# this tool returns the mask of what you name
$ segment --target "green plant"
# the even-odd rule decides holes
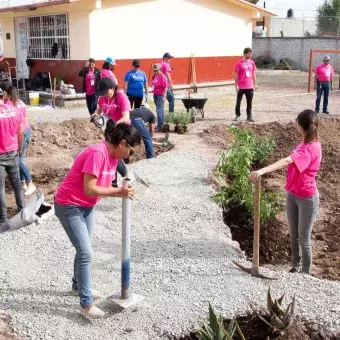
[[[209,323],[203,322],[198,332],[198,336],[200,340],[232,340],[237,331],[237,333],[241,340],[246,340],[236,320],[236,317],[233,318],[225,330],[223,323],[223,319],[221,315],[218,318],[210,303],[209,304]]]
[[[229,128],[235,137],[235,140],[227,151],[219,152],[220,158],[217,167],[217,177],[219,181],[220,189],[218,193],[214,196],[214,201],[224,206],[226,206],[232,203],[240,203],[245,206],[248,211],[253,213],[254,209],[254,193],[255,191],[254,184],[249,181],[249,177],[251,169],[251,165],[255,163],[260,164],[272,153],[275,147],[275,143],[273,139],[257,139],[252,132],[248,130],[242,130],[234,126]],[[278,194],[274,193],[266,193],[264,189],[261,189],[260,217],[262,222],[266,220],[273,220],[281,207]]]
[[[182,118],[182,123],[184,127],[187,127],[189,125],[191,117],[189,112],[185,111],[184,113],[183,111]]]
[[[282,58],[284,59],[280,59],[280,69],[287,70],[292,70],[291,62],[292,61],[287,58]]]
[[[173,123],[178,126],[181,122],[181,116],[179,112],[173,112],[172,115]]]
[[[295,317],[295,308],[296,300],[294,295],[293,299],[288,305],[286,309],[285,309],[283,304],[284,294],[278,299],[273,299],[271,295],[270,286],[267,295],[267,310],[261,308],[258,310],[253,304],[249,304],[253,310],[263,322],[269,326],[271,333],[282,335],[284,334],[284,331],[291,327],[294,321]],[[260,312],[264,313],[264,318],[260,313]]]
[[[164,119],[165,119],[165,124],[168,124],[173,123],[173,113],[169,112],[166,112]]]

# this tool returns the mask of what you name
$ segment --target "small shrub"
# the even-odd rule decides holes
[[[275,59],[271,58],[269,55],[265,55],[263,56],[259,56],[255,58],[254,57],[254,62],[255,62],[257,67],[261,69],[272,69],[275,67],[276,63]]]
[[[165,124],[168,124],[173,123],[173,113],[170,112],[166,112],[164,119],[165,120]]]

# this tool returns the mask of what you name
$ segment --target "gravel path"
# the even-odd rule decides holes
[[[124,311],[106,300],[98,303],[108,314],[104,320],[90,322],[74,311],[78,308],[78,299],[69,295],[73,256],[74,252],[55,216],[41,225],[30,226],[16,232],[0,234],[0,304],[12,310],[14,328],[26,339],[69,339],[135,340],[168,338],[170,334],[179,335],[197,326],[197,321],[207,314],[208,300],[226,316],[246,311],[249,299],[264,304],[269,283],[259,279],[254,279],[235,268],[231,261],[239,257],[240,253],[231,240],[222,219],[220,209],[209,199],[213,192],[207,178],[214,164],[193,153],[171,152],[150,161],[142,161],[131,166],[150,183],[150,188],[138,194],[133,203],[132,250],[132,290],[146,298],[142,303]],[[120,249],[121,201],[117,199],[104,199],[97,209],[97,223],[94,239],[93,287],[100,290],[106,297],[120,289]],[[286,291],[289,299],[297,292],[298,314],[331,328],[340,328],[340,283],[324,281],[296,274],[276,273],[281,279],[271,283],[275,295]]]

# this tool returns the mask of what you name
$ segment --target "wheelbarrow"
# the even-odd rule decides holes
[[[204,107],[208,99],[209,98],[183,98],[181,99],[184,105],[187,110],[187,112],[191,111],[191,121],[193,124],[196,120],[196,116],[201,113],[201,117],[204,118]]]

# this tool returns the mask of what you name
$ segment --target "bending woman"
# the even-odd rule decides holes
[[[305,110],[298,115],[297,120],[297,129],[302,138],[301,142],[293,151],[290,156],[282,159],[271,165],[257,171],[252,172],[250,176],[251,181],[256,181],[263,175],[283,168],[288,167],[286,185],[287,197],[286,201],[287,217],[290,228],[290,232],[292,252],[292,268],[289,272],[300,272],[310,274],[312,262],[312,252],[311,237],[312,229],[317,213],[319,205],[319,196],[315,180],[320,166],[322,156],[321,145],[318,138],[318,118],[316,113],[311,110]]]
[[[72,167],[58,188],[55,197],[55,212],[76,251],[74,262],[74,274],[72,280],[72,292],[80,297],[80,311],[86,317],[94,319],[102,317],[106,314],[92,303],[101,296],[100,292],[91,289],[91,272],[92,250],[91,242],[95,223],[94,208],[102,197],[134,197],[134,189],[125,187],[115,188],[111,187],[111,183],[115,176],[118,161],[129,156],[133,151],[133,147],[141,143],[141,138],[138,132],[134,127],[124,124],[116,124],[109,119],[105,132],[105,141],[88,147],[77,156]]]
[[[17,97],[17,93],[15,89],[10,82],[5,82],[0,86],[3,92],[3,100],[5,104],[13,106],[17,108],[17,112],[20,116],[20,120],[22,121],[24,132],[24,141],[21,150],[19,150],[19,165],[20,179],[22,183],[22,187],[24,191],[24,195],[27,196],[32,195],[36,191],[36,187],[33,182],[30,171],[25,162],[25,157],[27,148],[29,144],[31,135],[31,130],[27,120],[27,112],[25,104]]]

